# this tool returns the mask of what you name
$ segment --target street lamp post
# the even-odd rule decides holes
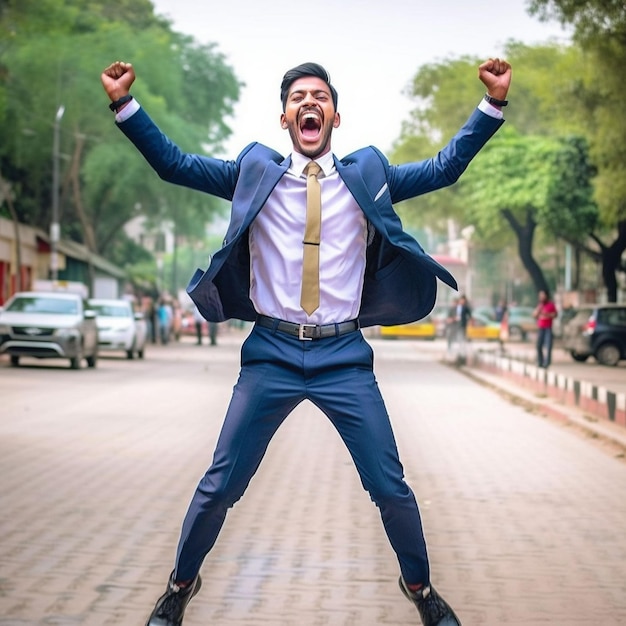
[[[55,282],[58,278],[58,243],[60,239],[59,208],[59,177],[60,123],[64,114],[65,108],[61,104],[58,109],[55,117],[53,141],[53,169],[52,192],[52,218],[50,226],[50,279]]]

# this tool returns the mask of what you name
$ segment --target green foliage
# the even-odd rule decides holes
[[[622,0],[532,0],[529,11],[544,20],[557,19],[562,23],[573,27],[575,40],[579,43],[583,61],[580,65],[580,74],[576,87],[568,101],[570,116],[583,121],[589,142],[592,157],[598,168],[596,183],[596,199],[601,209],[603,225],[613,227],[626,219],[626,120],[623,113],[623,103],[626,96],[626,6]]]
[[[623,0],[532,0],[529,4],[529,10],[532,15],[536,15],[544,21],[556,19],[563,24],[574,26],[576,39],[584,45],[602,39],[611,38],[626,43],[626,7]]]
[[[504,129],[512,127],[522,134],[550,137],[565,133],[582,133],[583,121],[565,113],[564,109],[579,80],[581,56],[579,51],[553,43],[532,47],[511,40],[507,45],[506,56],[513,65],[513,80],[510,97],[511,104],[505,112],[506,122]],[[411,86],[410,96],[416,101],[410,118],[403,126],[403,130],[391,157],[394,162],[415,161],[432,156],[460,127],[484,94],[484,87],[477,78],[477,67],[483,59],[462,57],[424,66],[418,70]],[[469,193],[467,177],[463,176],[453,187],[406,202],[400,208],[403,219],[407,224],[415,226],[428,226],[442,233],[449,218],[465,224],[476,217],[476,206],[469,214],[467,197]],[[498,229],[490,216],[480,220],[484,226],[489,221],[489,228],[481,229],[485,244],[494,245],[489,239],[498,230],[501,244],[506,243],[506,227],[501,223]],[[481,152],[474,161],[479,162],[483,157]],[[505,131],[500,130],[493,143]]]
[[[214,45],[198,45],[192,38],[173,32],[167,22],[155,16],[150,0],[111,0],[106,3],[93,0],[7,0],[0,4],[0,136],[0,171],[11,183],[20,220],[47,230],[50,221],[53,129],[58,108],[63,104],[65,111],[60,123],[60,146],[59,157],[62,185],[60,213],[63,236],[76,236],[87,243],[85,227],[95,234],[95,252],[114,255],[126,248],[115,243],[125,223],[138,213],[173,222],[178,234],[202,239],[206,223],[223,208],[220,203],[206,196],[162,183],[114,125],[100,81],[100,72],[111,62],[120,59],[134,63],[138,77],[132,92],[158,123],[185,151],[201,153],[218,150],[231,131],[224,121],[230,116],[241,85]]]
[[[509,225],[501,218],[504,209],[522,225],[529,217],[553,236],[576,240],[587,235],[593,228],[597,219],[597,209],[592,200],[592,190],[591,180],[596,171],[589,161],[586,143],[581,137],[559,138],[541,136],[523,135],[511,128],[504,128],[484,149],[480,158],[473,163],[465,175],[468,194],[467,218],[478,227],[478,232],[488,239],[501,234]]]
[[[561,139],[553,152],[551,164],[552,172],[544,204],[537,207],[538,222],[546,226],[548,232],[558,237],[572,241],[586,239],[587,234],[594,231],[599,217],[597,204],[593,201],[593,180],[597,173],[597,168],[591,163],[587,141],[579,136],[570,136]]]

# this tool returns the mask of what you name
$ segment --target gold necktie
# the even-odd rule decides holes
[[[321,223],[321,188],[317,177],[321,170],[320,166],[312,160],[304,170],[307,177],[307,200],[306,221],[303,245],[303,267],[301,297],[301,306],[309,316],[319,307],[319,254]]]

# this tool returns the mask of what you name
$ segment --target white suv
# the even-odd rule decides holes
[[[18,292],[0,310],[0,354],[9,354],[12,366],[18,366],[21,357],[48,358],[68,358],[72,369],[80,369],[84,357],[89,367],[96,367],[98,352],[98,333],[94,313],[88,309],[80,295],[72,293]]]
[[[124,351],[128,359],[133,359],[136,353],[138,358],[143,358],[147,337],[147,329],[143,314],[139,313],[134,313],[132,305],[129,301],[122,299],[89,299],[89,308],[95,312],[99,335],[99,346],[100,352],[107,351]]]

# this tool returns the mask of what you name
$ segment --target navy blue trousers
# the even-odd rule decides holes
[[[229,508],[240,499],[259,466],[271,439],[290,412],[305,399],[310,400],[329,418],[347,447],[359,473],[362,484],[379,510],[389,541],[398,558],[402,575],[408,583],[429,583],[429,565],[418,505],[412,491],[405,482],[390,421],[373,372],[373,351],[359,330],[342,336],[310,341],[302,341],[283,333],[255,326],[242,346],[241,369],[216,447],[212,464],[198,485],[183,523],[177,554],[175,578],[180,581],[194,578],[216,540]]]

